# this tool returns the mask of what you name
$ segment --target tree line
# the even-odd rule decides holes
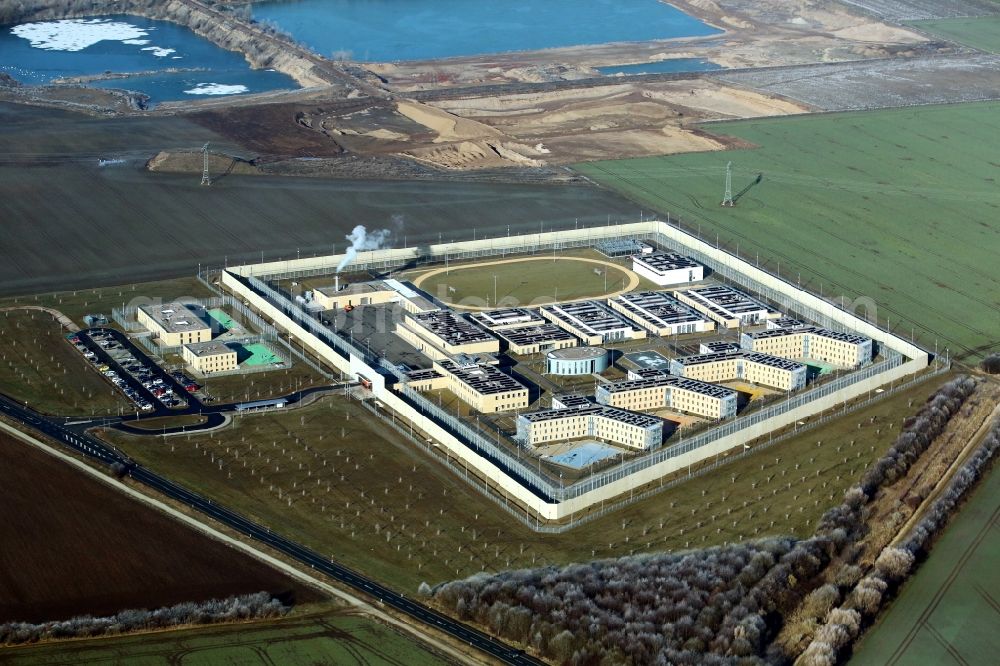
[[[197,602],[186,602],[156,609],[134,609],[124,610],[110,616],[81,615],[67,620],[40,623],[12,622],[0,624],[0,645],[13,645],[37,642],[42,640],[97,637],[168,628],[186,625],[220,623],[282,616],[289,610],[280,600],[263,591],[255,593]]]
[[[835,663],[837,652],[856,638],[865,622],[876,614],[891,587],[907,576],[919,551],[946,520],[964,490],[943,495],[902,546],[885,549],[868,572],[860,561],[869,503],[881,489],[902,478],[975,390],[977,380],[962,376],[944,384],[904,425],[887,453],[870,466],[859,483],[846,491],[842,503],[826,511],[812,536],[800,540],[777,538],[675,554],[657,554],[596,561],[588,563],[478,575],[423,590],[435,603],[463,619],[479,623],[501,637],[533,648],[537,653],[556,662],[576,666],[614,664],[785,664],[800,658],[811,664]],[[996,453],[1000,436],[994,431],[990,446],[984,446],[953,481],[968,489]],[[806,637],[794,646],[774,641],[791,614],[808,620]]]

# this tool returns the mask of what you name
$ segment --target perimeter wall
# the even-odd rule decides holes
[[[750,441],[870,393],[887,384],[910,378],[928,366],[930,357],[926,351],[864,319],[660,220],[609,226],[407,248],[360,252],[351,269],[370,269],[386,271],[424,263],[589,246],[605,238],[647,239],[685,254],[707,265],[720,278],[767,298],[789,314],[802,316],[834,330],[856,332],[876,340],[884,360],[813,389],[809,389],[763,411],[729,420],[708,431],[567,486],[554,483],[496,446],[494,451],[487,440],[437,411],[431,403],[399,394],[383,381],[393,370],[326,330],[259,279],[292,278],[332,272],[344,255],[317,257],[227,268],[222,274],[222,284],[323,360],[347,374],[362,374],[373,381],[374,396],[401,420],[409,422],[499,490],[506,498],[524,507],[526,517],[559,522],[643,488],[669,474],[741,446]]]

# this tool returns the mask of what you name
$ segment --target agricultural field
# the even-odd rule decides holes
[[[594,250],[568,252],[558,255],[546,255],[490,260],[435,268],[429,271],[404,275],[411,278],[417,287],[445,302],[467,307],[516,306],[533,306],[545,303],[596,297],[625,290],[656,287],[652,283],[638,276],[620,260],[610,260]]]
[[[44,621],[66,619],[81,614],[105,615],[132,608],[150,608],[268,590],[288,603],[305,603],[318,600],[320,595],[261,563],[203,535],[87,476],[52,456],[5,434],[0,436],[0,482],[5,498],[0,536],[0,621]]]
[[[148,282],[129,283],[123,285],[67,290],[23,296],[8,297],[0,299],[0,308],[27,306],[38,306],[51,308],[57,310],[65,315],[80,327],[84,327],[83,317],[88,314],[103,314],[111,320],[112,309],[133,303],[140,304],[156,299],[167,301],[188,298],[203,298],[215,296],[206,286],[192,275],[187,277]]]
[[[997,604],[996,595],[1000,580],[996,567],[996,554],[1000,548],[997,520],[1000,513],[1000,476],[995,469],[979,486],[945,529],[927,559],[906,583],[881,620],[866,633],[855,649],[850,664],[857,666],[896,664],[900,666],[934,663],[956,663],[973,665],[994,663],[1000,644],[996,631]]]
[[[358,223],[390,229],[392,246],[423,242],[471,238],[474,225],[480,235],[534,231],[542,220],[547,227],[572,228],[575,222],[592,225],[639,214],[635,205],[618,195],[583,184],[556,184],[337,179],[231,175],[216,179],[212,187],[199,187],[200,175],[150,172],[144,164],[160,150],[198,148],[208,140],[220,150],[240,150],[216,134],[182,118],[124,118],[105,120],[39,107],[26,114],[22,107],[0,103],[0,140],[6,151],[0,162],[0,219],[4,220],[5,241],[0,252],[0,294],[21,294],[68,288],[120,284],[194,274],[199,264],[216,266],[263,259],[270,260],[330,252],[334,245],[344,248],[344,237]],[[127,157],[125,164],[100,168],[99,158]]]
[[[297,613],[279,620],[195,628],[134,636],[125,636],[5,649],[0,655],[0,663],[21,666],[51,666],[87,663],[95,666],[127,663],[152,666],[176,664],[213,666],[219,663],[268,666],[272,664],[336,664],[340,666],[422,666],[442,663],[441,659],[415,642],[372,620],[340,611]]]
[[[243,416],[231,427],[214,433],[158,439],[107,431],[102,435],[147,466],[205,494],[402,591],[414,591],[422,580],[432,584],[474,573],[664,550],[679,550],[771,535],[811,533],[817,519],[893,440],[905,415],[910,414],[940,382],[935,379],[743,458],[561,535],[539,534],[527,528],[355,402],[329,396],[307,408]]]
[[[1000,53],[1000,16],[985,16],[981,17],[958,18],[918,21],[911,22],[912,25],[928,32],[976,49],[993,53]]]
[[[971,361],[996,348],[1000,319],[1000,276],[991,269],[1000,246],[1000,231],[994,222],[1000,209],[999,168],[994,155],[994,137],[1000,134],[1000,103],[985,103],[721,123],[704,127],[714,133],[733,136],[753,147],[735,151],[580,164],[576,168],[589,177],[663,213],[670,212],[694,232],[797,283],[838,303],[855,304],[861,314],[872,301],[879,320],[901,335],[913,334],[927,348],[949,348],[954,356]],[[736,207],[720,207],[728,160],[733,161],[733,190],[737,197]]]
[[[86,360],[65,338],[67,331],[49,312],[30,309],[0,309],[0,392],[44,413],[70,415],[117,414],[120,409],[130,407],[121,394],[94,369]]]

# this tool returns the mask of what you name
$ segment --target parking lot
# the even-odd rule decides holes
[[[136,410],[149,414],[161,412],[166,415],[185,409],[192,405],[199,406],[193,394],[200,387],[182,372],[168,373],[137,348],[123,334],[113,329],[86,329],[68,337],[69,341],[98,371],[136,406]]]

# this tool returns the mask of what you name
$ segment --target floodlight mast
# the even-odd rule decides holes
[[[205,143],[202,149],[203,159],[203,172],[201,182],[201,186],[211,186],[211,180],[209,175],[208,162],[208,153],[209,143]]]
[[[732,193],[732,184],[731,180],[732,174],[731,167],[733,162],[729,161],[726,168],[726,177],[724,198],[721,203],[721,206],[726,207],[734,207],[734,201]]]

